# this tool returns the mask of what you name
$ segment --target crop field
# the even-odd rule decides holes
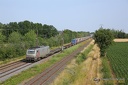
[[[128,39],[114,39],[114,42],[128,42]]]
[[[115,43],[111,46],[110,47],[107,51],[107,57],[110,63],[111,69],[112,67],[113,75],[116,77],[110,80],[114,80],[120,85],[127,85],[128,83],[128,42],[117,42]]]

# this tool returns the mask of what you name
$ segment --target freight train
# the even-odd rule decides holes
[[[39,59],[49,56],[47,55],[51,55],[58,52],[62,51],[62,49],[60,48],[55,49],[50,51],[50,50],[49,46],[41,46],[37,47],[33,47],[28,49],[26,53],[26,60],[28,61],[32,61],[30,60],[35,61],[41,60]],[[64,46],[62,47],[65,49],[79,43],[88,39],[92,37],[90,36],[86,36],[88,37],[76,38],[71,40],[71,43]]]

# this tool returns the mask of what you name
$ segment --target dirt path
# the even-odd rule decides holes
[[[102,83],[99,79],[101,78],[102,74],[100,72],[101,64],[101,60],[99,54],[99,49],[96,45],[92,48],[94,49],[89,53],[88,57],[89,56],[85,62],[84,62],[86,66],[86,75],[87,73],[85,80],[85,85],[102,85]]]

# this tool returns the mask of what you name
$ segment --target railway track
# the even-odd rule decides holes
[[[21,72],[22,71],[27,69],[37,64],[38,62],[33,63],[31,62],[29,63],[25,62],[24,58],[23,60],[18,61],[8,64],[1,66],[0,67],[0,82],[2,82],[6,80],[12,76]],[[49,55],[47,56],[50,56],[57,53],[61,51],[61,48],[56,48],[58,49],[51,50]],[[71,44],[68,44],[64,46],[64,49],[66,49],[72,46]],[[44,59],[43,59],[44,61],[46,60]],[[61,66],[61,61],[60,64]],[[41,62],[40,60],[39,62]]]
[[[40,74],[36,76],[36,77],[25,83],[25,85],[47,85],[53,80],[55,76],[58,72],[59,71],[63,69],[64,69],[64,68],[69,61],[76,55],[81,51],[85,48],[83,47],[86,47],[90,42],[89,40],[89,42],[85,44],[79,48],[69,55],[65,57],[60,61],[56,63],[52,66],[47,69]]]
[[[21,66],[26,64],[26,62],[14,62],[16,63],[9,65],[11,64],[4,66],[0,67],[0,74],[2,74],[8,71]]]
[[[24,58],[23,60],[18,61],[4,65],[0,66],[0,82],[2,82],[6,80],[12,76],[17,74],[24,70],[26,70],[26,69],[31,67],[39,63],[37,62],[26,62]],[[61,49],[60,48],[56,48],[58,49],[51,50],[49,55],[47,56],[50,56],[55,54],[61,51]],[[44,60],[42,61],[48,60],[46,58],[41,60]],[[40,60],[39,62],[41,62]]]
[[[0,70],[1,70],[10,66],[15,65],[21,62],[19,61],[15,61],[17,62],[13,62],[5,65],[0,66]]]
[[[0,67],[0,82],[4,81],[11,77],[12,76],[17,74],[21,71],[24,71],[20,69],[22,69],[26,67],[27,67],[33,63],[28,63],[20,61],[16,61],[18,62],[14,62]]]

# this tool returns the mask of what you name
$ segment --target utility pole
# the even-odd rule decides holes
[[[36,35],[37,33],[36,40],[36,46],[38,46],[38,30],[37,28],[37,32]]]
[[[64,43],[63,32],[62,30],[61,37],[62,37],[61,40],[61,50],[63,51],[64,50],[63,45]]]
[[[103,28],[103,24],[100,24],[100,28]]]

